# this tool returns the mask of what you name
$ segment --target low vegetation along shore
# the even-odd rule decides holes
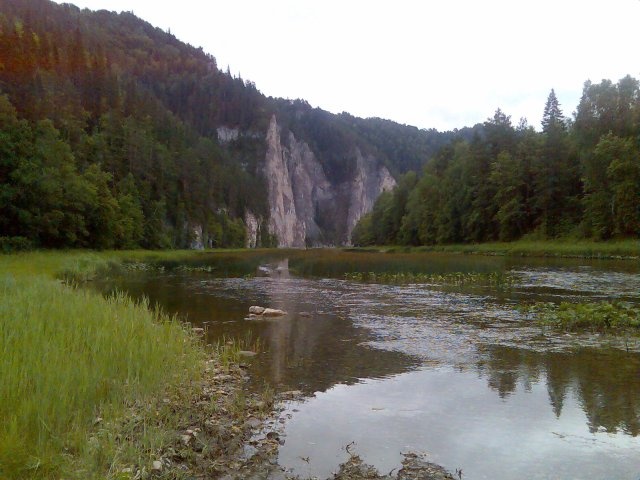
[[[139,253],[59,253],[51,252],[0,256],[0,473],[1,479],[88,479],[189,478],[195,476],[219,476],[228,471],[238,475],[253,466],[239,455],[243,446],[272,410],[272,394],[249,394],[244,387],[248,377],[238,363],[238,352],[245,347],[233,342],[207,350],[191,329],[145,303],[136,303],[123,294],[105,298],[96,293],[61,282],[55,277],[86,278],[110,262],[150,255]],[[265,437],[253,447],[266,455],[277,448],[277,441]],[[192,252],[171,252],[172,258],[196,255]]]
[[[567,240],[528,241],[524,240],[509,242],[493,242],[474,244],[459,244],[410,247],[412,246],[394,246],[362,247],[351,249],[357,251],[377,251],[390,253],[401,252],[436,252],[487,255],[534,257],[593,258],[598,259],[640,259],[640,240],[625,240],[601,242],[585,240]]]

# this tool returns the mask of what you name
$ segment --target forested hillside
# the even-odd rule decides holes
[[[371,213],[361,219],[354,232],[354,243],[361,245],[384,244],[423,245],[515,240],[527,236],[531,238],[581,237],[604,239],[640,236],[640,93],[638,80],[628,76],[616,83],[606,80],[596,84],[586,81],[574,119],[564,116],[553,89],[545,105],[541,133],[524,122],[514,126],[509,116],[498,109],[469,140],[459,140],[439,151],[417,176],[413,171],[401,178],[396,189],[379,197]]]
[[[127,13],[94,12],[43,0],[0,0],[0,181],[0,235],[5,246],[22,247],[166,248],[190,246],[196,225],[203,230],[210,246],[244,246],[246,211],[265,219],[270,214],[262,166],[265,154],[264,137],[272,114],[278,115],[280,123],[311,146],[329,179],[339,181],[354,169],[354,147],[373,154],[396,175],[420,167],[435,152],[460,132],[443,134],[376,119],[363,120],[346,114],[334,115],[299,100],[293,101],[264,97],[253,83],[219,70],[214,57]],[[222,127],[242,133],[227,141],[219,140],[217,131]],[[276,240],[264,229],[258,244],[271,245]]]

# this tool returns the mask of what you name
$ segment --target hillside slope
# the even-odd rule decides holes
[[[213,56],[185,43],[129,13],[95,12],[44,0],[0,0],[0,133],[4,138],[0,176],[0,234],[6,244],[48,247],[146,248],[258,245],[303,246],[347,243],[357,220],[371,208],[379,193],[394,186],[394,176],[421,168],[425,161],[456,135],[400,125],[390,121],[331,114],[299,100],[274,99],[261,94],[253,83],[220,71]]]

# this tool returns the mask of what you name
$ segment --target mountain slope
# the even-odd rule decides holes
[[[294,246],[349,243],[351,231],[358,219],[371,208],[376,197],[394,184],[392,176],[418,168],[455,134],[421,130],[378,119],[358,119],[347,114],[335,115],[309,106],[306,102],[269,98],[260,93],[254,84],[219,70],[214,57],[141,20],[130,13],[94,12],[43,0],[0,0],[0,131],[5,139],[0,176],[0,235],[10,244],[30,243],[42,247],[95,247],[99,248],[267,245]]]

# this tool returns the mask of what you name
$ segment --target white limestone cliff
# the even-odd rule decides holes
[[[274,114],[271,119],[266,137],[267,150],[264,166],[264,173],[267,183],[270,214],[268,229],[271,234],[276,235],[279,247],[300,247],[350,243],[352,231],[358,220],[372,208],[376,199],[383,191],[392,189],[397,184],[385,166],[380,165],[372,155],[363,156],[359,149],[355,148],[356,164],[355,175],[338,184],[331,184],[322,166],[309,146],[304,142],[299,140],[290,132],[284,137]]]

